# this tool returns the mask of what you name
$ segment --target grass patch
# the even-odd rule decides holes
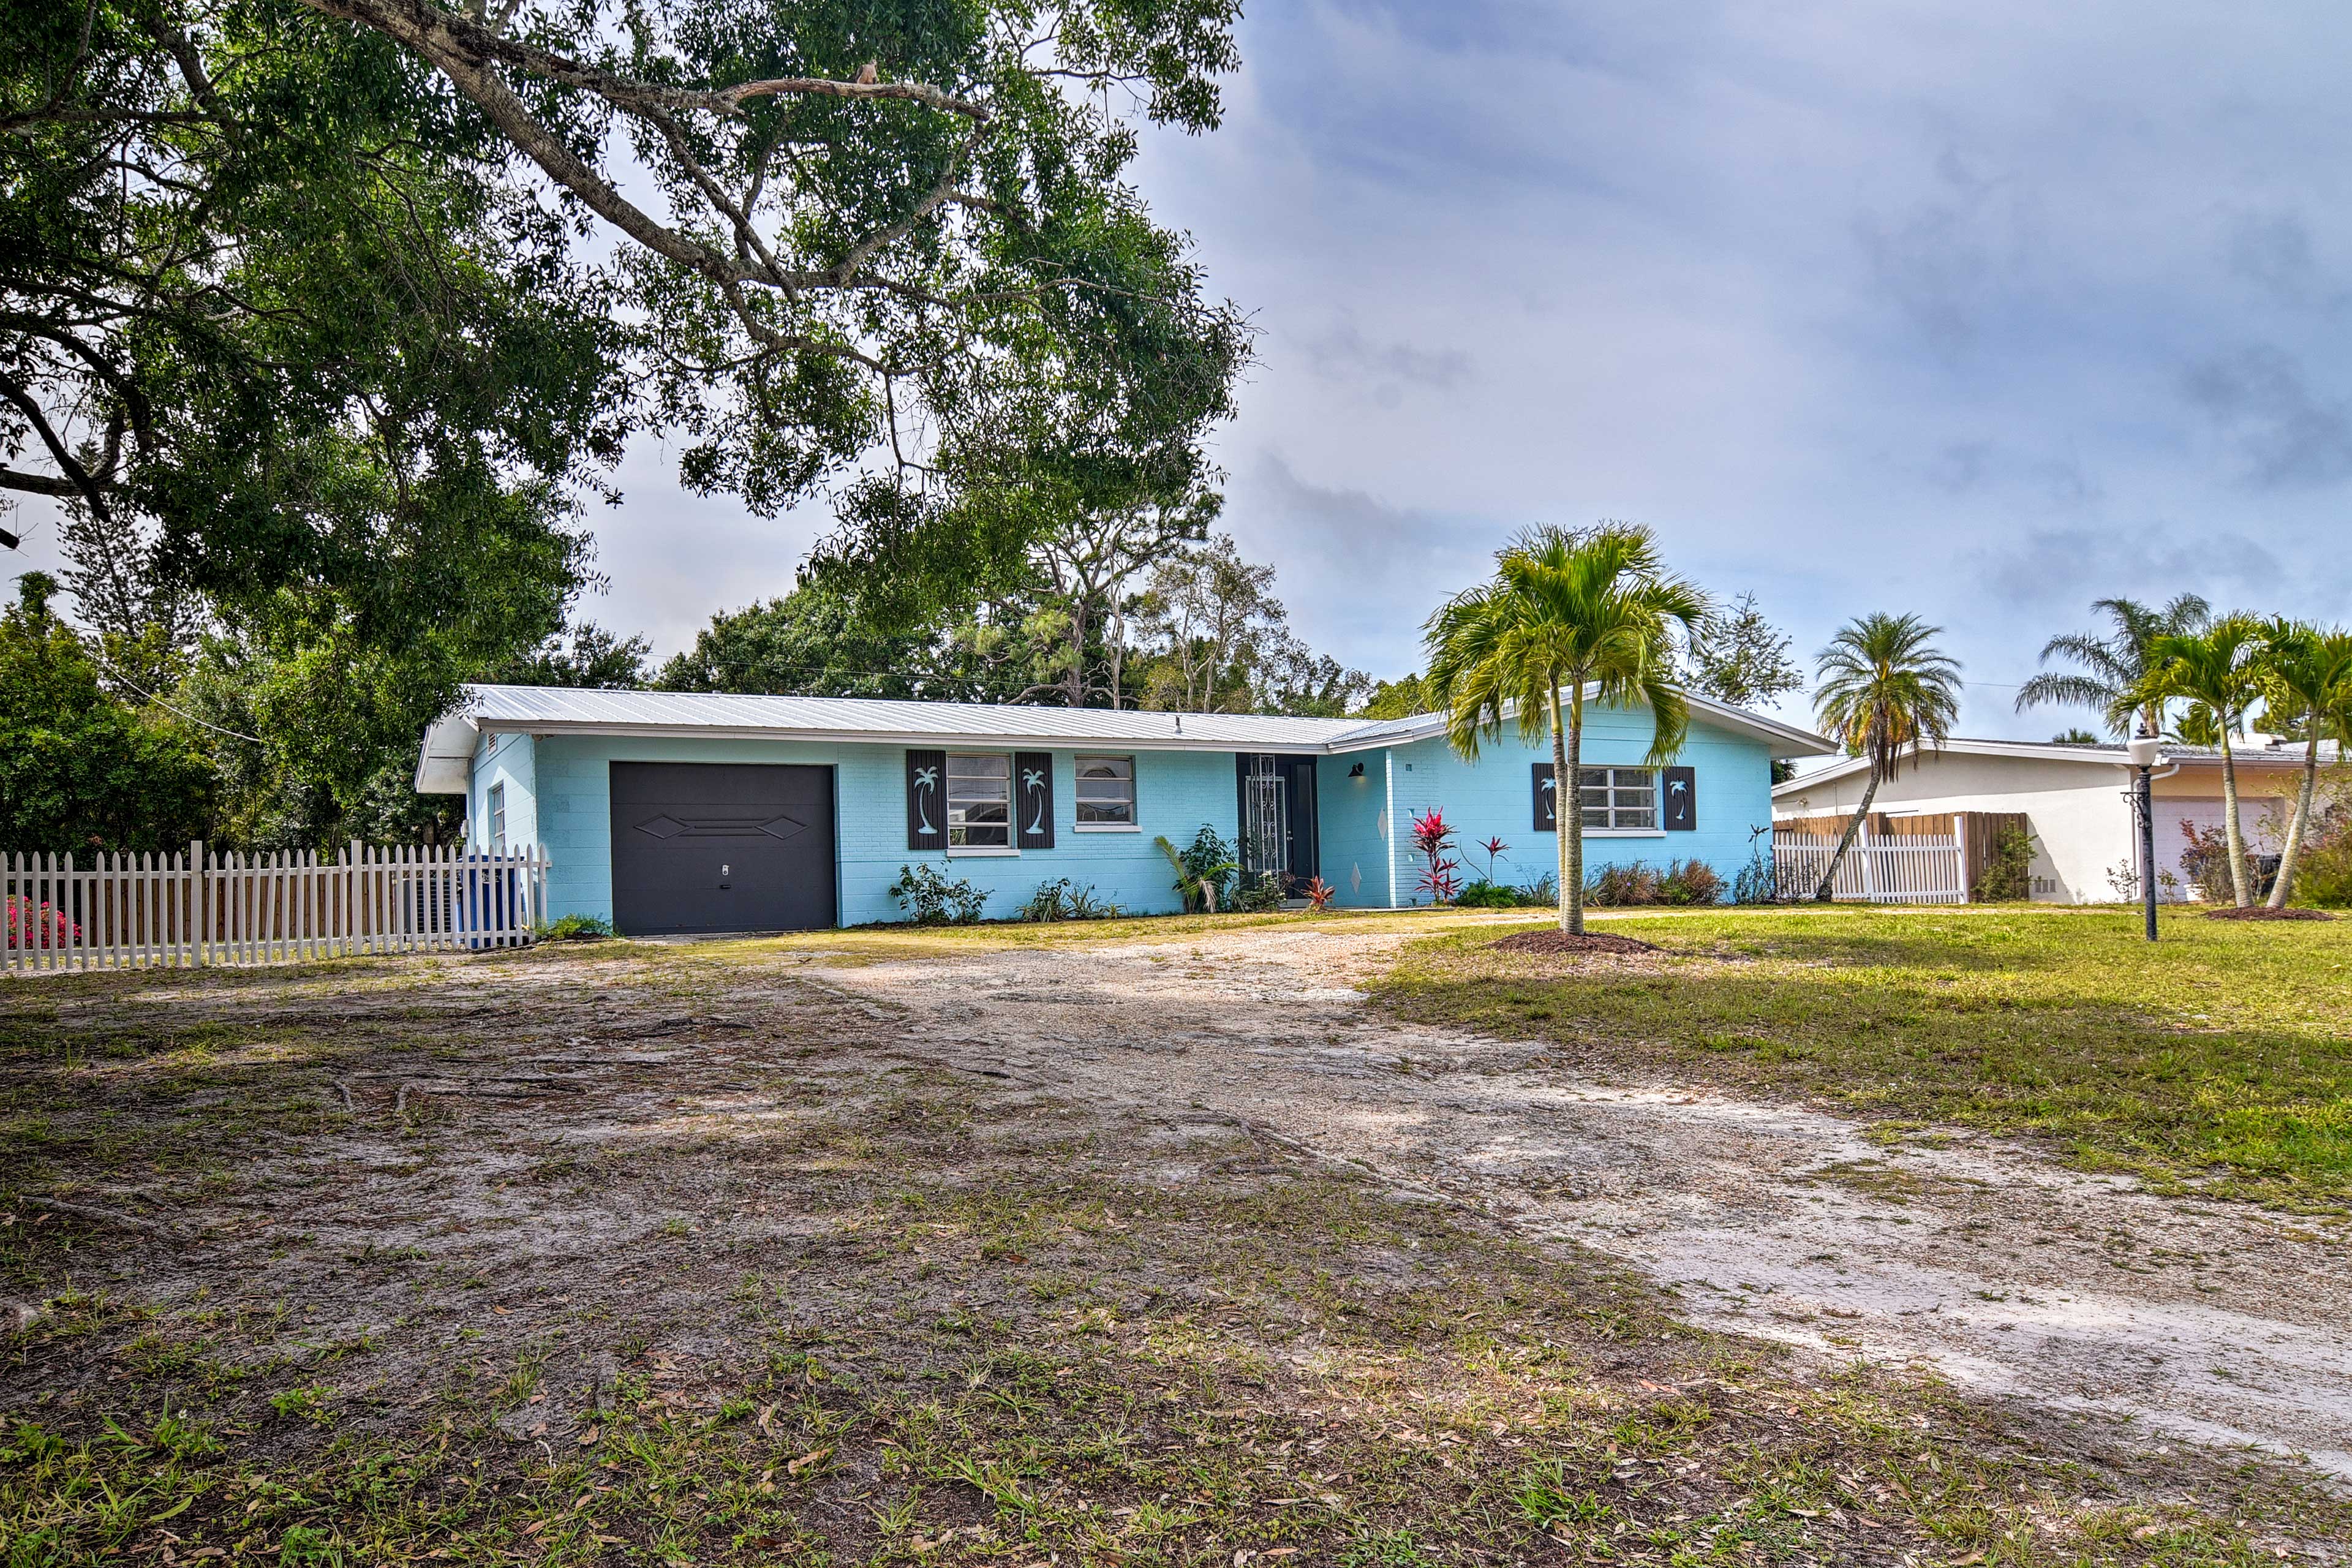
[[[37,1313],[0,1344],[0,1563],[770,1564],[1392,1568],[1535,1561],[1727,1564],[1856,1562],[2179,1564],[2320,1560],[2352,1527],[2344,1500],[2288,1465],[2148,1445],[2126,1427],[1986,1405],[1905,1373],[1825,1365],[1679,1321],[1671,1300],[1580,1248],[1530,1247],[1470,1213],[1394,1199],[1368,1178],[1175,1105],[1108,1103],[923,1060],[898,1019],[724,950],[602,945],[604,957],[121,984],[0,997],[1,1090],[43,1140],[0,1149],[0,1188],[170,1220],[194,1242],[0,1205],[0,1295]],[[430,1073],[453,1081],[402,1117],[397,1086]],[[189,1120],[190,1079],[234,1114]]]
[[[2046,1137],[2081,1168],[2130,1171],[2155,1183],[2306,1208],[2342,1211],[2352,1195],[2352,924],[2238,924],[2168,915],[2157,945],[2140,938],[2137,915],[1771,910],[1610,921],[1667,950],[1660,960],[1570,963],[1496,951],[1485,932],[1448,932],[1412,945],[1379,991],[1383,1004],[1410,1018],[1557,1043],[1564,1064],[1660,1067],[1737,1089],[1801,1095],[1871,1119],[1908,1119]]]

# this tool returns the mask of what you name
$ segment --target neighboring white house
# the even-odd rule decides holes
[[[2120,743],[2090,745],[1955,739],[1934,750],[1906,756],[1897,774],[1879,788],[1872,810],[1894,818],[1958,812],[2023,813],[2033,836],[2032,897],[2059,902],[2104,902],[2124,898],[2137,875],[2138,855],[2128,793],[2135,777]],[[2170,745],[2154,784],[2158,874],[2172,873],[2167,898],[2197,897],[2180,872],[2184,821],[2200,829],[2221,826],[2224,815],[2220,752]],[[2283,837],[2304,763],[2304,744],[2255,734],[2236,744],[2242,826],[2252,850],[2275,852]],[[1851,757],[1773,788],[1775,821],[1850,814],[1858,807],[1867,779],[1866,762]],[[2322,745],[2323,790],[2336,774],[2339,747],[2329,742]]]

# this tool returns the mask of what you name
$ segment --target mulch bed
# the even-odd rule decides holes
[[[2211,920],[2254,921],[2331,921],[2336,917],[2323,910],[2302,908],[2273,909],[2262,906],[2231,908],[2209,911],[2204,918]]]
[[[1621,935],[1596,933],[1573,935],[1553,929],[1521,932],[1504,937],[1490,944],[1497,950],[1550,954],[1630,953],[1648,953],[1663,951],[1654,944]]]

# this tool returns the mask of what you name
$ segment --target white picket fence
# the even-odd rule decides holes
[[[1840,866],[1832,894],[1837,900],[1892,903],[1966,903],[1969,898],[1962,851],[1958,835],[1874,835],[1865,824]],[[1779,830],[1772,836],[1777,889],[1782,900],[1797,901],[1811,899],[1836,850],[1840,837]]]
[[[70,855],[0,853],[0,973],[289,963],[356,954],[513,947],[530,943],[543,917],[548,859],[536,847],[483,853],[453,847],[371,847],[353,842],[334,860],[322,861],[315,852],[207,855],[201,842],[170,854],[100,854],[85,865]]]

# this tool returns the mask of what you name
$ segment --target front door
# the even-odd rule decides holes
[[[1289,891],[1318,875],[1319,854],[1315,758],[1264,753],[1237,754],[1240,808],[1239,863],[1245,873],[1279,875]]]

